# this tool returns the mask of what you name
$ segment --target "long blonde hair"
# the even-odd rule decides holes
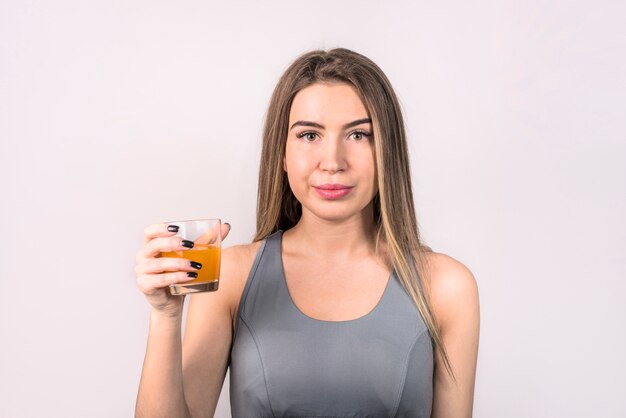
[[[283,167],[288,130],[289,114],[294,97],[302,89],[317,82],[341,82],[353,85],[370,115],[372,122],[378,186],[378,192],[373,200],[374,218],[378,242],[382,241],[388,249],[387,257],[401,282],[413,301],[427,326],[436,349],[439,353],[450,376],[454,379],[454,373],[428,300],[429,267],[426,253],[433,251],[421,242],[415,213],[411,182],[406,134],[400,106],[391,84],[380,68],[367,57],[345,48],[336,48],[328,51],[316,50],[300,55],[287,69],[278,82],[271,97],[264,128],[258,188],[256,235],[254,241],[261,240],[279,230],[287,230],[297,223],[301,215],[301,206],[290,189]]]

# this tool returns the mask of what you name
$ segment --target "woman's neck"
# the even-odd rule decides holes
[[[375,252],[375,241],[376,229],[373,219],[373,215],[364,209],[364,213],[341,222],[330,221],[319,218],[311,214],[305,213],[294,227],[285,232],[285,237],[289,244],[290,249],[298,253],[302,253],[326,260],[333,259],[338,261],[350,259],[355,257],[372,256]]]

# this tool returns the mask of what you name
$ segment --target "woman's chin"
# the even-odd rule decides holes
[[[366,211],[362,209],[360,210],[354,210],[354,208],[340,207],[337,204],[337,207],[323,207],[313,208],[303,211],[303,217],[309,215],[320,221],[331,223],[341,223],[350,222],[364,217]]]

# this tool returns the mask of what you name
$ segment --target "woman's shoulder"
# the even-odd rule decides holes
[[[468,267],[458,260],[446,254],[434,252],[425,252],[429,268],[429,289],[431,304],[436,316],[439,320],[445,323],[448,319],[452,319],[458,315],[462,315],[478,308],[478,289],[477,282],[472,272]]]
[[[425,253],[431,273],[431,278],[434,285],[456,286],[461,285],[467,285],[475,282],[474,275],[468,267],[460,261],[447,254],[431,251]]]
[[[249,244],[243,244],[230,246],[222,249],[220,272],[220,292],[223,292],[222,297],[226,298],[234,328],[239,303],[244,290],[247,279],[257,253],[261,245],[261,241],[257,241]]]
[[[240,259],[243,258],[254,258],[256,254],[262,243],[262,241],[256,241],[251,243],[234,245],[223,249],[222,253],[224,257],[228,257]]]
[[[245,279],[246,279],[262,243],[262,241],[257,241],[247,244],[235,245],[222,250],[222,271],[234,279],[239,279],[245,286]]]

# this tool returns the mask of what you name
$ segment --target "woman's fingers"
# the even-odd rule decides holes
[[[149,258],[136,265],[135,270],[136,275],[147,274],[156,274],[166,272],[175,272],[180,271],[191,272],[199,270],[201,267],[201,263],[181,258],[161,257],[159,258]]]
[[[149,226],[144,229],[144,238],[145,244],[143,249],[136,254],[136,260],[139,264],[143,259],[157,257],[161,252],[172,251],[182,251],[193,248],[193,242],[176,236],[175,228],[171,228],[172,230],[168,232],[168,227],[175,225],[161,224],[154,224]],[[230,224],[226,223],[221,225],[221,237],[223,241],[231,230]]]
[[[157,224],[153,224],[148,226],[144,229],[144,245],[148,244],[152,240],[156,238],[165,237],[171,237],[175,236],[178,231],[178,227],[175,225],[171,225],[164,223]],[[230,223],[221,224],[221,239],[224,240],[229,233],[231,229]]]
[[[137,256],[137,260],[139,261],[146,258],[151,258],[159,256],[161,252],[178,251],[182,251],[193,248],[194,244],[192,241],[186,240],[180,237],[160,237],[158,238],[154,238],[147,243],[142,250],[140,250]]]
[[[160,223],[158,224],[154,224],[147,226],[144,230],[144,244],[146,244],[151,240],[158,237],[167,237],[174,236],[177,232],[179,228],[174,225],[169,225],[165,223]]]
[[[221,224],[221,239],[224,240],[229,233],[231,229],[231,225],[228,223],[223,223],[225,224]]]

